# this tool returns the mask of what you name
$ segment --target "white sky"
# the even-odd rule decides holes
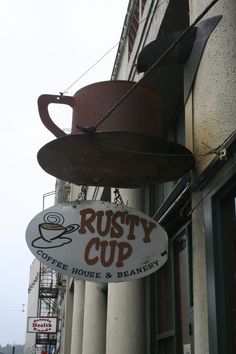
[[[9,0],[1,2],[0,20],[0,105],[1,137],[0,141],[1,219],[0,293],[0,346],[14,341],[19,344],[24,344],[26,328],[26,311],[22,313],[22,304],[27,304],[27,295],[29,270],[33,257],[25,244],[25,230],[31,219],[42,210],[43,194],[55,190],[55,179],[44,172],[38,164],[36,156],[39,149],[55,137],[41,123],[37,108],[37,97],[42,94],[57,94],[65,89],[119,41],[128,3],[128,0]],[[116,52],[116,48],[69,91],[67,95],[73,95],[80,88],[91,83],[110,79],[112,69]],[[61,119],[62,113],[55,110],[55,120],[57,112],[62,128],[70,127],[71,119],[67,112],[65,121]],[[48,199],[46,207],[53,201]]]

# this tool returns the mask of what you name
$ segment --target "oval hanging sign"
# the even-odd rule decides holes
[[[42,263],[60,273],[83,280],[108,283],[132,280],[146,276],[156,271],[166,262],[168,255],[168,237],[163,228],[148,216],[134,209],[112,203],[97,201],[82,201],[77,202],[58,204],[43,211],[33,218],[26,230],[26,241],[29,248],[36,258]]]

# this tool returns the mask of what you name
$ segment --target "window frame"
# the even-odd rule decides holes
[[[172,328],[162,332],[163,333],[158,333],[158,301],[159,303],[158,294],[158,272],[153,274],[150,278],[150,302],[151,312],[150,310],[151,318],[151,328],[150,353],[160,354],[158,347],[161,342],[168,339],[173,340],[174,351],[171,354],[178,354],[178,312],[179,308],[178,306],[177,285],[176,262],[177,261],[176,248],[177,243],[181,238],[186,237],[187,257],[187,278],[189,306],[188,305],[189,319],[189,327],[191,342],[191,353],[194,354],[193,343],[193,301],[192,278],[192,244],[191,221],[189,221],[176,231],[177,232],[170,237],[169,244],[169,256],[171,260],[171,295],[173,323]]]
[[[216,172],[214,176],[203,189],[204,207],[204,219],[206,243],[206,265],[207,279],[208,315],[209,343],[209,353],[220,354],[224,352],[230,353],[230,346],[226,329],[228,325],[227,313],[219,310],[226,307],[226,289],[224,285],[224,275],[225,271],[224,266],[224,256],[222,253],[223,239],[221,231],[220,214],[220,201],[234,188],[236,188],[236,167],[235,163],[236,159],[236,152],[233,157],[224,163],[224,165]]]

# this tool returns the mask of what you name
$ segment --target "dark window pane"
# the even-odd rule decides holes
[[[171,330],[173,327],[173,314],[172,297],[171,274],[171,262],[170,257],[167,262],[158,272],[157,282],[158,296],[158,334]]]
[[[222,232],[223,244],[225,248],[224,266],[225,268],[225,281],[227,298],[226,301],[226,310],[228,314],[229,333],[231,338],[229,340],[232,347],[232,352],[236,352],[236,291],[236,227],[235,206],[235,202],[236,194],[235,190],[229,193],[222,201],[221,205],[222,221]]]
[[[176,141],[181,144],[185,144],[185,119],[184,114],[181,114],[178,118],[176,124]]]
[[[176,243],[176,278],[177,276],[176,283],[177,297],[178,319],[178,341],[181,349],[185,344],[190,344],[189,325],[190,321],[189,314],[189,292],[188,257],[188,253],[186,236],[184,234]],[[182,353],[182,351],[179,352]]]
[[[173,354],[174,352],[174,338],[172,338],[174,337],[163,340],[160,341],[158,347],[158,354]]]

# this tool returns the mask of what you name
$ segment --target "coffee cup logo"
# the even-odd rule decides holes
[[[72,224],[67,226],[63,226],[64,221],[64,217],[60,213],[54,212],[52,213],[48,213],[44,215],[43,220],[44,222],[38,225],[40,237],[38,237],[32,241],[32,246],[36,248],[53,248],[60,247],[73,241],[71,237],[63,236],[74,232],[79,228],[79,224]]]

